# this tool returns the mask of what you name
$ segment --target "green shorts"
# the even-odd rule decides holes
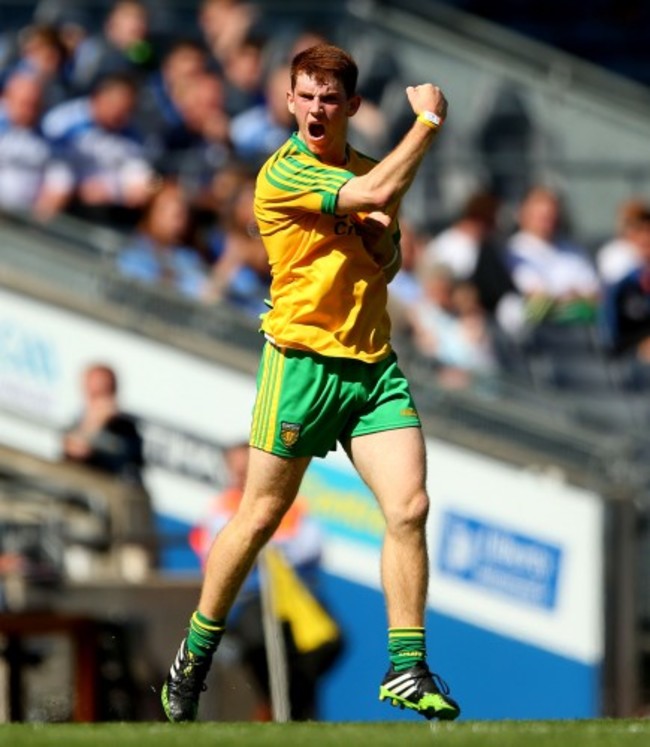
[[[420,420],[406,379],[399,368],[394,352],[378,363],[371,364],[351,359],[326,357],[310,352],[293,349],[280,349],[266,342],[257,377],[257,393],[251,430],[250,446],[284,457],[313,456],[324,457],[328,451],[336,449],[337,441],[343,442],[360,435],[406,427],[420,427]]]

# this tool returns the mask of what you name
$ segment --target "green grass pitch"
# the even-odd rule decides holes
[[[650,720],[588,720],[582,721],[537,721],[461,722],[453,724],[377,722],[373,723],[339,723],[323,722],[283,724],[231,723],[210,722],[175,725],[158,723],[80,724],[6,724],[0,726],[0,743],[9,747],[246,747],[414,747],[584,747],[624,747],[650,745]]]

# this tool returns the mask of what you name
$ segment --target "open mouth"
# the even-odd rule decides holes
[[[325,133],[325,128],[322,124],[318,123],[311,123],[308,125],[308,129],[310,137],[316,140],[324,137]]]

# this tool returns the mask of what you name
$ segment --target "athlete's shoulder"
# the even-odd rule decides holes
[[[258,173],[258,179],[265,179],[268,173],[279,168],[279,164],[292,164],[295,160],[301,156],[301,152],[298,146],[298,142],[294,135],[289,138],[278,148],[272,153],[262,165]]]
[[[282,173],[289,174],[294,174],[318,165],[319,161],[306,147],[299,138],[295,132],[270,156],[260,170],[260,175],[276,174]]]
[[[301,192],[335,193],[351,176],[347,170],[325,164],[312,154],[295,133],[265,162],[259,173],[257,181],[258,190],[268,189],[294,193]]]

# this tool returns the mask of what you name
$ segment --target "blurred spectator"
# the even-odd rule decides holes
[[[143,474],[145,463],[143,442],[136,419],[122,409],[118,401],[118,378],[114,369],[105,363],[93,362],[84,369],[81,380],[83,405],[80,416],[62,436],[62,455],[68,462],[78,464],[102,474],[119,479],[121,491],[115,493],[105,508],[111,519],[108,536],[100,540],[118,543],[111,549],[119,550],[120,569],[124,576],[134,581],[140,581],[157,562],[157,546],[151,498],[144,483]],[[73,573],[74,564],[69,563],[68,572]]]
[[[16,29],[11,28],[0,29],[0,87],[1,89],[18,55],[18,33]]]
[[[390,45],[383,44],[373,34],[360,34],[352,32],[352,36],[347,38],[346,31],[338,30],[337,36],[343,35],[343,46],[353,55],[360,69],[357,90],[362,100],[359,110],[351,121],[350,144],[378,159],[399,141],[412,125],[412,110],[404,95],[404,85],[399,63]]]
[[[119,270],[123,275],[139,282],[167,287],[185,296],[196,299],[202,298],[207,291],[208,277],[204,263],[196,244],[196,235],[189,204],[180,186],[174,182],[168,181],[161,185],[150,201],[138,226],[135,234],[119,253],[117,261]]]
[[[239,0],[202,0],[198,8],[197,21],[203,41],[218,65],[222,67],[224,63],[242,44],[249,35],[258,20],[260,11],[255,3],[243,2]]]
[[[639,239],[639,228],[641,232],[641,238],[643,242],[643,217],[647,212],[649,208],[647,203],[640,198],[623,201],[619,208],[617,234],[596,251],[596,263],[601,280],[606,284],[617,282],[630,272],[640,266],[641,258],[638,247]]]
[[[428,263],[447,265],[457,280],[467,280],[473,283],[478,291],[481,304],[486,311],[492,315],[496,314],[500,301],[508,294],[514,293],[515,289],[507,267],[503,250],[497,243],[495,233],[499,203],[496,197],[488,192],[480,191],[470,195],[456,220],[447,228],[439,233],[427,244],[425,257]]]
[[[212,228],[214,235],[215,245],[210,254],[212,260],[216,259],[223,252],[219,237],[223,235],[222,227],[228,222],[231,215],[239,193],[242,187],[249,181],[255,179],[256,173],[242,161],[232,158],[224,164],[222,168],[215,172],[211,181],[209,193],[206,201],[206,205],[210,211],[213,219]]]
[[[471,283],[455,280],[451,271],[444,265],[428,265],[422,272],[423,298],[408,311],[413,334],[413,342],[420,353],[434,363],[438,382],[441,386],[452,388],[466,387],[495,372],[496,360],[487,318],[479,302],[477,290]]]
[[[87,38],[89,34],[90,20],[88,13],[80,7],[65,6],[53,14],[49,22],[57,28],[61,40],[66,50],[66,66],[68,85],[71,85],[70,76],[79,50],[82,44]]]
[[[601,322],[605,345],[610,352],[617,354],[634,351],[637,357],[644,362],[650,364],[650,208],[635,215],[635,247],[640,265],[606,288],[602,307]]]
[[[84,370],[82,382],[83,410],[80,417],[63,436],[63,451],[65,458],[136,483],[141,483],[141,471],[144,465],[143,444],[134,418],[121,410],[118,401],[118,380],[114,369],[105,364],[93,363]]]
[[[144,154],[141,138],[132,123],[137,94],[136,84],[128,75],[112,74],[102,79],[88,96],[67,101],[52,109],[43,120],[44,133],[69,161],[75,173],[76,195],[82,215],[101,219],[104,209],[113,207],[138,211],[150,196],[154,173]],[[108,211],[107,219],[116,214]]]
[[[270,284],[270,271],[267,254],[264,249],[254,216],[253,207],[254,177],[250,176],[236,186],[231,198],[231,209],[222,224],[216,226],[209,236],[209,250],[213,263],[210,288],[207,296],[212,300],[224,300],[238,307],[255,317],[266,310],[265,301],[268,297]]]
[[[378,106],[367,99],[362,99],[358,111],[350,123],[350,142],[353,146],[373,157],[377,158],[390,147],[391,139],[391,128],[387,118],[387,113]]]
[[[25,72],[33,74],[41,79],[44,85],[43,108],[48,109],[55,105],[60,103],[69,97],[69,92],[67,64],[68,53],[60,34],[56,27],[42,24],[28,26],[18,33],[18,48],[16,58],[6,72],[7,78],[18,72]]]
[[[218,74],[208,71],[203,71],[185,79],[182,85],[178,87],[175,102],[182,121],[182,128],[177,129],[178,139],[167,142],[161,154],[164,162],[161,166],[164,173],[178,177],[194,203],[201,205],[205,199],[214,175],[230,159],[231,147],[229,135],[230,121],[224,109],[224,91],[222,81]]]
[[[322,28],[308,27],[302,27],[296,30],[279,30],[269,41],[267,47],[267,56],[270,67],[277,67],[283,64],[290,65],[293,58],[298,54],[308,48],[323,43],[333,43],[331,36],[323,31]]]
[[[164,56],[160,68],[153,72],[141,87],[137,110],[137,120],[139,128],[145,135],[147,150],[162,167],[164,163],[167,152],[188,146],[195,136],[186,125],[178,105],[178,100],[189,81],[208,69],[208,54],[200,44],[190,39],[179,39],[171,45]]]
[[[561,212],[560,200],[554,192],[544,187],[535,187],[526,196],[520,206],[518,215],[519,229],[507,242],[507,259],[514,284],[525,300],[525,313],[529,322],[536,323],[544,320],[559,322],[588,322],[594,320],[600,293],[600,282],[593,263],[584,251],[559,235]]]
[[[318,686],[320,678],[334,663],[342,648],[341,636],[337,625],[318,600],[318,574],[322,550],[322,536],[317,523],[310,517],[304,499],[299,497],[290,508],[272,538],[270,547],[281,565],[279,569],[269,561],[268,570],[271,585],[276,593],[274,600],[279,622],[283,625],[288,667],[290,714],[293,720],[315,720],[318,716]],[[256,565],[244,584],[229,620],[228,632],[241,652],[241,658],[254,676],[261,702],[254,715],[255,720],[271,720],[269,676],[264,633],[259,571]],[[228,486],[218,495],[201,523],[193,529],[190,538],[192,547],[204,563],[213,539],[235,512],[241,500],[248,461],[249,445],[244,442],[229,446],[224,453],[228,474]],[[283,599],[274,583],[277,571],[284,574],[283,581],[290,584],[291,599]]]
[[[0,207],[9,210],[30,213],[39,219],[46,220],[65,208],[72,194],[74,178],[72,172],[64,160],[57,158],[50,143],[42,136],[38,126],[42,107],[43,83],[31,73],[20,72],[14,74],[7,82],[0,105]]]
[[[426,239],[418,233],[408,220],[400,218],[400,232],[401,266],[397,273],[388,286],[389,298],[389,310],[393,332],[396,342],[399,342],[399,337],[409,332],[409,324],[408,317],[409,309],[421,300],[423,296],[422,284],[419,276],[423,263],[426,243]]]
[[[221,67],[224,82],[225,98],[225,108],[229,116],[233,117],[250,108],[263,104],[265,100],[264,81],[265,46],[267,41],[260,36],[251,36],[247,37],[222,60]]]
[[[105,21],[101,32],[82,39],[75,50],[70,74],[71,84],[78,93],[86,93],[92,89],[100,79],[109,74],[124,73],[142,76],[153,69],[157,62],[154,48],[149,37],[149,13],[145,5],[137,0],[118,0],[111,8]]]
[[[291,134],[295,128],[295,121],[287,106],[287,96],[290,86],[290,70],[288,66],[283,65],[272,70],[269,74],[265,88],[265,102],[248,109],[232,118],[230,126],[230,137],[237,157],[256,167],[260,166]]]

